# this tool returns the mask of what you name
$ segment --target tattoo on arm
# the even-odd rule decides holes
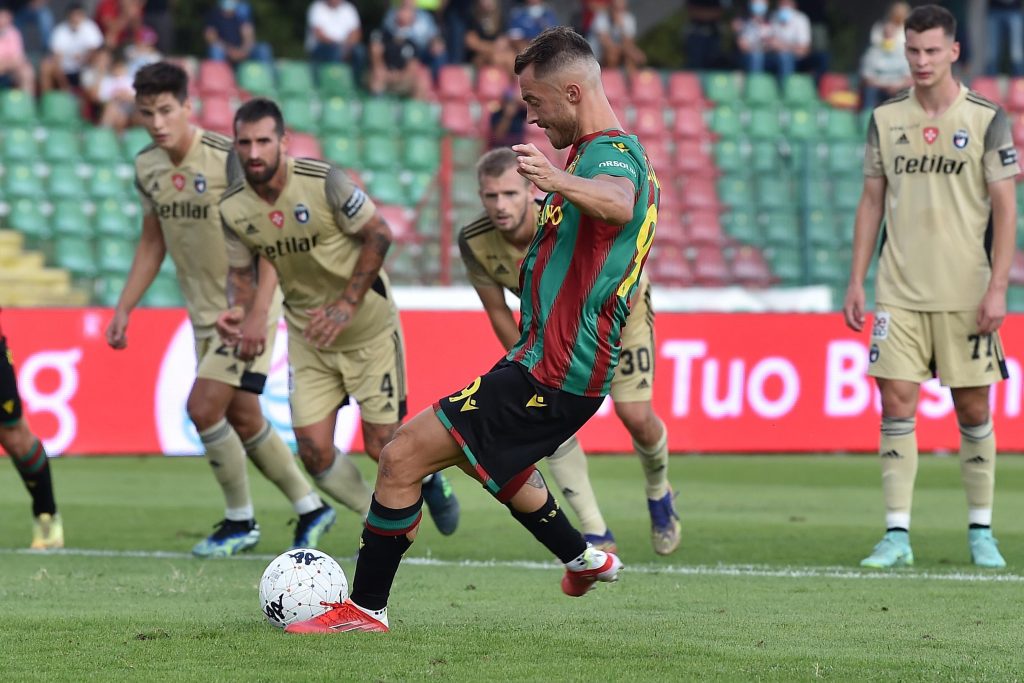
[[[229,266],[227,282],[227,298],[229,307],[241,306],[247,310],[251,307],[256,291],[256,269],[254,264],[243,267]]]

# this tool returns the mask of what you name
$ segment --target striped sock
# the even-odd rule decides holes
[[[386,608],[391,588],[403,555],[413,543],[408,534],[414,533],[422,517],[423,497],[411,506],[401,509],[391,509],[380,504],[374,495],[371,501],[358,553],[351,597],[352,601],[365,610],[381,610]]]
[[[37,516],[44,513],[56,514],[56,507],[53,491],[51,473],[46,452],[41,442],[37,438],[27,453],[23,455],[13,455],[12,460],[28,491],[32,498],[33,515]]]

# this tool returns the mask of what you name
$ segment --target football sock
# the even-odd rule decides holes
[[[256,435],[243,443],[246,453],[263,475],[280,489],[289,500],[298,514],[304,514],[320,507],[321,501],[308,482],[303,476],[291,451],[268,421],[264,421],[264,426]]]
[[[880,454],[881,458],[883,494],[886,508],[886,529],[909,529],[914,484],[918,465],[918,449],[915,431],[915,418],[892,418],[882,417],[881,429]]]
[[[973,426],[960,425],[961,443],[959,456],[962,481],[966,492],[968,507],[969,524],[985,526],[991,526],[994,489],[996,454],[996,444],[992,420],[988,419],[984,424]]]
[[[663,422],[659,421],[662,426],[662,435],[652,447],[646,447],[635,440],[631,441],[635,450],[639,456],[644,472],[646,481],[645,485],[646,497],[650,500],[660,500],[669,492],[668,467],[667,431]]]
[[[386,608],[391,588],[402,557],[412,543],[408,536],[418,525],[422,517],[423,497],[411,506],[401,509],[392,509],[381,505],[373,496],[368,512],[358,554],[351,598],[354,603],[368,613]]]
[[[246,521],[255,517],[249,489],[244,448],[238,435],[224,418],[212,426],[199,434],[215,477],[224,494],[226,507],[225,519],[235,521]]]
[[[334,499],[364,517],[370,508],[372,492],[358,469],[349,457],[335,448],[335,456],[334,461],[328,469],[314,477],[318,487]]]
[[[586,456],[579,443],[578,439],[574,436],[559,446],[554,453],[546,459],[556,484],[576,514],[584,533],[596,535],[603,535],[608,528],[599,508],[589,477]]]
[[[11,454],[13,463],[32,499],[32,508],[34,517],[47,512],[52,515],[56,513],[56,506],[53,493],[51,474],[47,456],[40,440],[36,439],[27,454]]]
[[[547,499],[539,509],[533,512],[523,513],[508,506],[513,517],[553,554],[563,563],[568,563],[581,555],[586,550],[587,545],[582,535],[574,528],[549,491]]]

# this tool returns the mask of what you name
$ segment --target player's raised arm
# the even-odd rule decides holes
[[[108,344],[115,349],[124,349],[127,345],[127,329],[130,313],[137,305],[145,292],[155,279],[166,254],[166,245],[157,216],[150,205],[143,202],[145,209],[141,233],[130,270],[116,306],[114,316],[108,326],[106,334]]]

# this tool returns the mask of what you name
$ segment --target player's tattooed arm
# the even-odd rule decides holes
[[[249,310],[255,299],[257,288],[257,278],[256,259],[247,266],[229,266],[226,289],[228,305],[233,308],[238,307],[244,310]]]

